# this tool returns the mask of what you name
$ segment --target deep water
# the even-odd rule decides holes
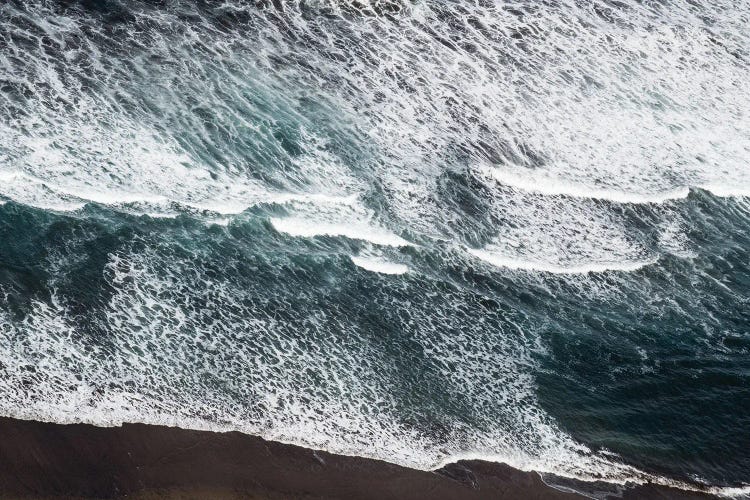
[[[478,457],[580,480],[635,481],[707,485],[725,493],[747,494],[750,477],[750,79],[750,6],[747,2],[469,1],[360,2],[333,0],[287,2],[88,0],[9,0],[0,5],[0,413],[14,417],[107,424],[134,421],[244,432],[428,469],[462,457]]]

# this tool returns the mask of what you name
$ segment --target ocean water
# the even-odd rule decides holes
[[[750,2],[742,1],[320,0],[4,0],[0,10],[0,414],[22,418],[107,425],[142,422],[251,433],[273,439],[428,469],[465,457],[501,461],[601,496],[602,483],[655,482],[737,496],[750,494],[750,30]]]

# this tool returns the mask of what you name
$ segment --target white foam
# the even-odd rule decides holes
[[[113,293],[104,311],[105,319],[95,325],[107,333],[109,341],[106,352],[80,339],[64,303],[54,296],[51,304],[36,302],[24,322],[15,324],[0,310],[0,360],[10,376],[0,379],[0,414],[63,423],[84,422],[107,426],[136,422],[218,431],[237,431],[330,452],[374,458],[427,471],[459,459],[475,458],[503,462],[520,469],[548,472],[579,479],[640,482],[662,480],[592,452],[558,430],[535,404],[533,377],[527,371],[534,361],[518,332],[477,317],[471,323],[449,311],[419,305],[420,297],[404,298],[411,321],[403,325],[412,340],[428,352],[448,394],[471,401],[484,427],[497,430],[492,433],[471,430],[434,441],[399,419],[401,403],[392,392],[392,365],[368,342],[357,341],[356,329],[346,330],[346,342],[339,335],[312,334],[330,320],[314,310],[289,310],[312,329],[300,336],[296,322],[277,321],[278,311],[254,305],[259,292],[266,298],[266,284],[208,276],[200,259],[176,259],[148,247],[111,254],[103,274]],[[211,296],[213,316],[207,323],[204,310],[191,306],[193,298]],[[451,304],[465,304],[460,290],[446,289],[444,299]],[[217,372],[234,395],[215,389]],[[32,386],[17,383],[28,376],[28,365],[35,368]],[[242,263],[228,254],[228,267]],[[501,420],[497,420],[498,397],[502,402]],[[69,254],[81,256],[78,248],[69,248]],[[486,416],[481,410],[489,406],[494,411]]]
[[[700,188],[710,192],[711,193],[716,196],[723,197],[750,197],[750,187],[742,186],[738,184],[733,186],[716,183],[709,183],[701,185]]]
[[[407,273],[409,270],[408,266],[387,261],[380,258],[352,256],[350,258],[354,264],[366,270],[382,274],[399,275]]]
[[[520,174],[525,169],[518,167],[513,171],[507,169],[482,165],[476,168],[478,172],[492,177],[500,183],[519,190],[553,196],[564,196],[606,200],[626,204],[659,204],[674,200],[685,199],[689,195],[690,187],[684,186],[664,191],[646,193],[628,192],[613,188],[595,187],[528,171]],[[719,197],[750,197],[750,187],[745,186],[746,180],[736,180],[734,185],[714,182],[704,183],[697,182],[696,187],[703,189]]]
[[[746,498],[750,497],[750,485],[739,487],[715,487],[709,488],[709,492],[722,497],[729,498]]]
[[[175,212],[152,212],[150,213],[145,213],[142,215],[147,216],[156,219],[173,219],[178,218],[179,214]]]
[[[358,194],[342,195],[330,195],[322,193],[282,193],[276,194],[271,197],[274,203],[281,203],[279,204],[294,202],[309,203],[325,205],[337,205],[353,207],[357,204],[359,195]]]
[[[681,187],[666,191],[651,193],[628,192],[612,188],[593,187],[574,183],[561,179],[531,174],[523,175],[503,169],[485,166],[479,166],[478,171],[491,176],[502,184],[521,190],[545,195],[597,199],[612,201],[617,203],[632,204],[658,204],[673,200],[687,198],[689,191],[689,187]]]
[[[391,232],[376,226],[364,224],[360,222],[354,222],[350,224],[335,223],[295,217],[288,217],[284,218],[271,218],[270,222],[276,230],[293,236],[309,238],[317,236],[338,236],[367,241],[376,245],[397,247],[402,246],[409,246],[413,244]]]
[[[625,272],[632,272],[657,262],[658,258],[627,262],[600,262],[569,264],[563,264],[528,260],[500,255],[484,250],[467,248],[467,252],[476,257],[497,267],[530,271],[537,271],[558,274],[577,274],[600,273],[612,271]]]
[[[554,474],[558,476],[585,482],[595,482],[602,481],[602,478],[597,476],[597,470],[605,474],[612,469],[613,463],[609,463],[605,460],[599,461],[594,461],[595,466],[588,471],[593,474],[572,474],[561,471],[554,466],[550,468],[548,462],[533,460],[519,459],[515,457],[477,452],[466,452],[446,457],[435,466],[434,471],[460,461],[469,461],[476,460],[506,464],[522,471]],[[633,467],[618,463],[616,467],[620,468],[620,474],[607,477],[606,482],[610,484],[634,486],[635,485],[653,484],[694,492],[706,493],[728,498],[747,498],[750,493],[750,485],[737,487],[698,486],[694,484],[641,471]],[[569,457],[575,460],[580,457]]]
[[[267,191],[253,193],[248,199],[226,200],[209,200],[198,202],[175,200],[176,202],[198,210],[217,213],[223,215],[236,215],[240,214],[249,208],[263,203],[270,204],[292,204],[296,203],[316,205],[329,205],[352,206],[356,203],[358,194],[339,196],[320,193],[300,193]]]
[[[210,218],[205,221],[207,224],[212,225],[216,225],[224,227],[228,227],[233,218],[230,217],[221,217],[217,218]]]
[[[250,7],[247,28],[218,36],[203,23],[186,23],[166,9],[139,13],[140,29],[124,30],[105,57],[74,14],[49,10],[42,2],[30,2],[19,26],[7,24],[18,9],[6,5],[1,28],[28,30],[21,39],[37,39],[28,26],[36,23],[55,40],[84,39],[86,63],[59,68],[43,44],[9,45],[0,58],[4,80],[23,83],[37,99],[29,99],[22,113],[0,113],[0,162],[25,174],[0,186],[0,193],[15,201],[57,209],[79,209],[89,196],[114,205],[145,203],[129,210],[173,214],[172,203],[211,213],[236,214],[259,203],[289,203],[290,218],[271,220],[277,230],[304,237],[331,233],[390,247],[410,244],[394,233],[431,235],[463,241],[462,214],[450,189],[438,190],[456,164],[496,159],[510,187],[551,195],[537,198],[497,192],[497,182],[480,192],[493,221],[499,221],[495,243],[476,252],[498,265],[563,274],[632,270],[652,262],[619,213],[590,199],[656,204],[686,196],[685,186],[706,186],[718,193],[743,196],[745,189],[725,187],[748,171],[747,66],[730,52],[748,45],[747,6],[736,1],[708,6],[676,1],[653,8],[646,3],[611,9],[612,23],[573,2],[540,3],[520,17],[501,2],[446,2],[427,0],[412,5],[397,23],[352,15],[340,31],[323,16],[313,19],[289,3],[283,18],[290,33],[326,32],[315,44],[299,44]],[[448,310],[422,310],[413,298],[413,323],[402,325],[443,373],[446,393],[469,400],[480,423],[499,432],[488,436],[467,427],[465,422],[446,422],[457,435],[439,443],[402,423],[389,369],[370,344],[353,342],[358,328],[319,339],[323,344],[304,344],[307,333],[327,332],[326,312],[311,307],[289,327],[241,284],[208,278],[198,258],[184,262],[145,251],[113,255],[105,273],[113,292],[102,328],[112,340],[112,352],[98,353],[71,330],[64,304],[36,304],[23,324],[2,320],[0,354],[11,375],[0,380],[2,412],[61,421],[119,422],[135,421],[248,432],[425,469],[467,450],[523,467],[579,477],[625,478],[642,475],[581,448],[552,423],[535,399],[529,351],[540,347],[531,330],[500,332],[481,315],[467,322]],[[301,131],[303,155],[288,156],[269,132],[277,124]],[[382,229],[350,193],[377,193],[393,230]],[[140,45],[145,31],[150,57],[128,58],[135,68],[123,79],[117,51]],[[245,152],[266,149],[270,182],[255,180]],[[232,142],[209,133],[192,103],[196,97]],[[309,95],[332,113],[321,120],[306,115],[298,96]],[[188,302],[193,293],[210,298],[215,318],[209,323]],[[281,74],[272,58],[284,51],[308,61],[303,68],[290,63]],[[706,28],[706,14],[722,27],[722,47],[713,42]],[[306,136],[319,128],[334,132],[336,148]],[[178,38],[202,40],[205,52],[174,41]],[[25,386],[24,364],[36,367],[38,376]],[[333,153],[350,139],[357,144],[340,159]],[[184,84],[167,91],[160,82],[176,78]],[[176,122],[186,136],[181,142],[170,136]],[[123,383],[102,398],[94,389]],[[353,64],[337,64],[343,46]],[[649,207],[657,218],[669,218],[663,207]],[[248,139],[248,149],[238,152],[230,144]],[[216,373],[228,374],[218,384],[209,379]],[[531,161],[525,151],[533,151],[544,161]],[[146,95],[155,111],[142,109]],[[457,293],[445,301],[462,305]],[[452,321],[456,335],[443,335]],[[445,43],[461,32],[461,43]],[[92,76],[107,85],[90,85]],[[163,64],[164,59],[192,64]]]
[[[152,204],[162,204],[168,202],[168,199],[164,196],[148,193],[143,193],[123,191],[105,190],[100,191],[86,190],[71,190],[60,186],[56,186],[44,183],[50,188],[57,192],[61,193],[90,202],[98,203],[104,205],[114,205],[139,203]]]
[[[0,194],[15,202],[32,206],[46,210],[58,212],[71,212],[79,210],[86,204],[78,198],[55,192],[41,180],[18,171],[1,171],[0,176]]]
[[[17,202],[43,209],[66,212],[78,210],[90,202],[156,217],[173,217],[177,215],[173,210],[173,203],[203,212],[209,212],[224,215],[237,215],[252,207],[263,203],[325,205],[336,205],[350,208],[356,204],[358,195],[331,195],[323,193],[300,193],[256,190],[232,195],[224,199],[194,199],[194,194],[184,198],[170,198],[163,195],[144,192],[133,192],[125,190],[93,190],[86,187],[64,186],[19,171],[5,171],[0,173],[1,184],[0,193]]]

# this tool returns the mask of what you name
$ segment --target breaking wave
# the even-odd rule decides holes
[[[750,379],[747,298],[750,294],[750,155],[747,2],[664,2],[328,1],[252,2],[11,0],[0,5],[0,413],[15,417],[109,425],[130,421],[241,432],[428,469],[461,457],[481,457],[584,481],[657,482],[739,496],[747,495],[747,385]]]

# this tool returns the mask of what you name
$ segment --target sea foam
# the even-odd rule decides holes
[[[407,273],[409,270],[408,266],[401,264],[391,262],[379,258],[351,256],[351,259],[354,264],[366,270],[378,273],[385,274],[398,275]]]
[[[596,296],[598,285],[610,287],[603,309],[616,309],[626,291],[656,318],[669,301],[702,274],[635,286],[623,276],[649,265],[663,273],[658,255],[666,251],[711,257],[687,247],[699,221],[682,221],[690,187],[703,187],[717,196],[745,196],[748,176],[747,6],[740,3],[578,3],[410,2],[387,16],[353,2],[290,2],[281,13],[230,0],[217,7],[188,2],[189,17],[172,4],[140,2],[116,25],[79,2],[65,6],[35,0],[0,4],[0,33],[7,33],[0,56],[0,196],[49,211],[76,211],[92,201],[126,213],[197,217],[208,223],[255,217],[269,220],[274,232],[215,231],[173,234],[162,227],[108,232],[85,218],[56,218],[57,226],[34,226],[34,237],[47,234],[66,242],[38,252],[20,252],[31,261],[12,268],[0,296],[18,301],[18,283],[32,283],[42,290],[19,307],[5,303],[0,320],[2,414],[66,422],[85,421],[101,425],[132,421],[246,432],[348,454],[369,456],[424,469],[462,457],[486,457],[516,466],[589,480],[644,481],[654,477],[603,453],[595,452],[565,433],[537,397],[540,357],[550,361],[541,325],[556,319],[537,312],[516,311],[495,288],[498,275],[531,294],[526,278],[535,271],[553,275],[544,299],[580,280]],[[353,249],[325,248],[306,256],[297,239],[326,235],[393,252],[418,242],[419,272],[400,279],[375,275],[404,270],[404,264],[359,253],[351,261],[370,272],[340,272],[334,265]],[[688,326],[703,351],[717,343]],[[106,234],[77,241],[82,227],[94,227]],[[82,275],[93,298],[70,288]],[[33,279],[16,279],[26,269]]]
[[[507,257],[483,250],[477,249],[466,249],[470,254],[494,266],[529,271],[537,271],[556,274],[577,274],[600,273],[612,271],[625,272],[631,272],[636,271],[646,266],[654,264],[659,260],[655,258],[646,260],[627,262],[602,262],[562,264],[545,262],[532,261],[519,258]]]
[[[409,246],[413,244],[391,232],[373,225],[368,225],[361,223],[344,224],[293,217],[286,218],[271,218],[270,222],[276,230],[293,236],[310,238],[317,236],[339,236],[366,241],[376,245],[387,246]]]

